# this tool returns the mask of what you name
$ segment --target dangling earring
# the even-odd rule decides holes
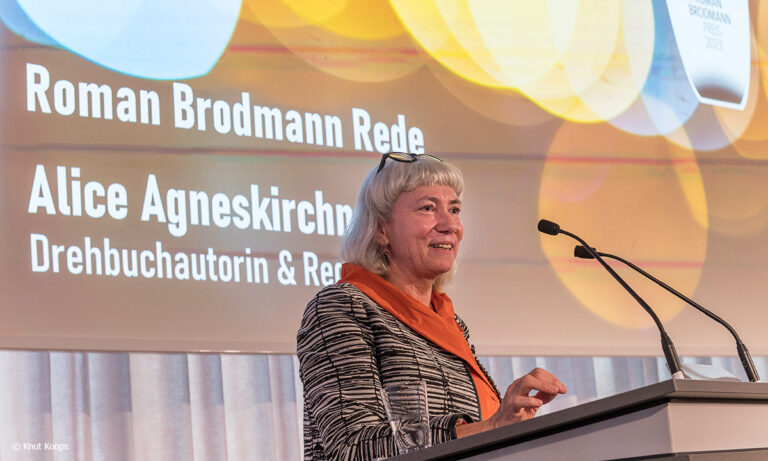
[[[389,266],[390,264],[390,250],[389,245],[382,247],[382,251],[381,253],[386,265]]]

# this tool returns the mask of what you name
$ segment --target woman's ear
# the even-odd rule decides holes
[[[382,247],[387,247],[389,244],[389,239],[386,230],[384,221],[380,219],[377,223],[377,228],[375,236],[376,242]]]

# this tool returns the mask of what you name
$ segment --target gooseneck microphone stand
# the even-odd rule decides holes
[[[679,358],[672,341],[667,334],[659,318],[649,305],[605,262],[585,241],[576,235],[560,228],[559,224],[543,219],[538,222],[538,230],[543,233],[551,235],[563,234],[568,236],[579,242],[593,258],[597,260],[630,294],[652,318],[660,333],[661,345],[671,374],[673,379],[685,379]]]
[[[720,324],[728,330],[735,339],[737,351],[747,377],[752,382],[756,382],[760,380],[750,354],[746,346],[741,340],[734,328],[723,319],[657,278],[631,262],[621,257],[602,252],[597,252],[594,248],[590,248],[591,252],[583,245],[577,245],[574,249],[574,256],[585,259],[593,259],[592,252],[604,258],[610,258],[619,261],[633,269],[685,302]]]

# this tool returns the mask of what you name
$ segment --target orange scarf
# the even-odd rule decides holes
[[[495,391],[476,361],[460,327],[455,320],[452,302],[447,294],[432,292],[431,301],[435,311],[408,295],[381,277],[355,264],[345,263],[342,267],[340,283],[350,283],[359,289],[380,306],[423,337],[464,361],[468,364],[478,394],[482,419],[486,419],[495,413],[500,405]]]

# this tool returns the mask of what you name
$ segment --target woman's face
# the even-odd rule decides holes
[[[422,186],[410,191],[402,193],[395,201],[389,221],[382,223],[379,243],[390,246],[390,271],[399,275],[410,277],[414,280],[433,280],[452,268],[458,252],[459,244],[463,236],[463,228],[460,217],[461,203],[451,186]]]

